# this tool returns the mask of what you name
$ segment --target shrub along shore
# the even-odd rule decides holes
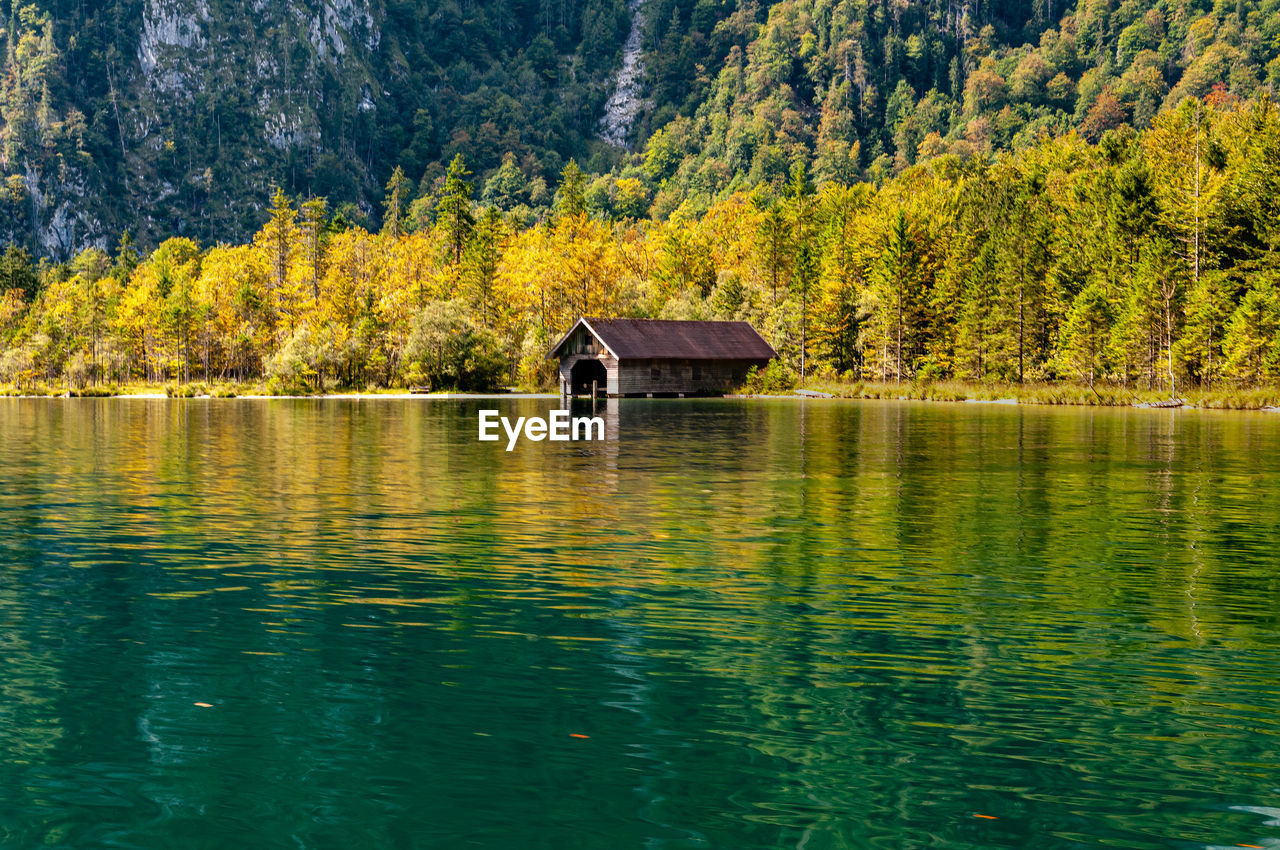
[[[1150,407],[1179,406],[1193,408],[1229,410],[1265,410],[1280,409],[1280,388],[1267,387],[1248,389],[1210,390],[1190,389],[1171,400],[1168,392],[1108,385],[1056,384],[974,384],[951,381],[932,383],[906,384],[828,381],[805,382],[803,389],[829,394],[835,398],[858,399],[891,399],[966,402],[1005,402],[1021,404],[1121,407]]]

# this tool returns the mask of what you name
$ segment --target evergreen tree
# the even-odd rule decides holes
[[[1274,281],[1268,278],[1261,278],[1247,291],[1227,324],[1223,347],[1227,359],[1226,366],[1228,373],[1241,384],[1248,386],[1280,378],[1280,301]]]
[[[517,164],[514,154],[509,152],[504,155],[501,165],[485,183],[481,200],[485,203],[491,205],[504,212],[509,211],[517,206],[528,202],[528,180]]]
[[[1042,361],[1048,352],[1050,319],[1049,294],[1047,290],[1050,247],[1049,216],[1043,202],[1043,176],[1036,171],[1024,174],[1015,168],[997,170],[993,181],[994,197],[989,200],[992,225],[989,229],[993,250],[992,260],[1003,298],[1000,313],[1005,326],[1005,332],[1016,363],[1016,379],[1020,383],[1024,382],[1028,366]]]
[[[29,253],[23,248],[11,243],[0,257],[0,295],[9,290],[20,292],[23,301],[29,301],[35,296],[39,281]]]
[[[577,164],[572,158],[562,171],[560,185],[556,195],[557,213],[563,217],[577,217],[585,214],[587,208],[585,192],[586,188],[586,177]]]
[[[882,381],[891,375],[896,383],[912,374],[916,355],[922,351],[925,325],[922,314],[926,294],[919,274],[916,239],[903,207],[898,207],[892,213],[872,275],[878,319],[869,330],[874,344],[879,350],[880,369]]]
[[[464,278],[468,300],[481,325],[486,328],[492,328],[496,321],[494,298],[494,283],[501,255],[500,248],[505,231],[501,214],[495,206],[488,206],[478,220],[464,257]]]
[[[859,346],[863,316],[859,308],[863,285],[863,269],[855,249],[857,244],[856,225],[868,201],[866,186],[851,188],[832,183],[824,187],[821,219],[823,223],[820,288],[822,296],[815,315],[815,339],[821,356],[839,373],[861,367],[861,354]]]
[[[1229,279],[1221,272],[1213,271],[1204,274],[1198,283],[1192,284],[1186,298],[1184,335],[1180,341],[1179,352],[1183,366],[1201,386],[1212,387],[1222,375],[1224,364],[1222,347],[1226,324],[1232,310]]]
[[[262,239],[268,250],[271,266],[271,281],[276,290],[283,290],[287,283],[291,256],[296,244],[295,222],[297,213],[289,199],[281,188],[277,187],[273,195],[270,210],[270,217],[262,232]]]
[[[1059,358],[1062,368],[1085,381],[1091,389],[1106,367],[1106,354],[1112,316],[1111,307],[1101,284],[1095,281],[1087,285],[1076,297],[1072,304],[1063,327],[1059,350]]]
[[[302,221],[302,229],[305,242],[306,260],[309,271],[313,303],[318,303],[320,298],[319,283],[322,272],[322,262],[323,244],[325,236],[324,227],[327,211],[327,201],[322,198],[312,198],[302,204],[300,213]]]
[[[397,165],[386,187],[386,193],[384,201],[384,209],[383,232],[393,239],[399,238],[402,234],[402,220],[406,197],[408,197],[408,181],[401,167]]]
[[[1202,101],[1189,97],[1175,109],[1160,115],[1144,139],[1153,174],[1153,185],[1159,194],[1163,221],[1170,231],[1179,234],[1183,247],[1182,252],[1194,287],[1206,269],[1205,260],[1210,251],[1209,237],[1221,212],[1222,191],[1225,181],[1222,169],[1225,154],[1218,135],[1219,129],[1217,117]]]
[[[800,376],[803,381],[806,375],[807,359],[809,304],[812,290],[818,273],[819,253],[817,242],[817,204],[812,183],[809,179],[806,167],[802,161],[798,161],[793,167],[787,195],[793,238],[793,289],[800,297]]]
[[[760,217],[756,236],[757,250],[762,264],[765,277],[769,281],[771,302],[773,306],[777,305],[779,284],[789,275],[793,232],[791,220],[784,206],[775,200],[764,201],[763,213]]]
[[[445,184],[437,210],[437,221],[445,231],[454,264],[461,262],[463,252],[475,224],[475,219],[472,210],[472,184],[466,179],[472,174],[467,169],[461,154],[457,154],[450,163],[446,176]]]
[[[139,253],[132,238],[130,231],[126,228],[122,233],[118,243],[116,256],[112,273],[118,282],[123,284],[128,281],[139,261]]]

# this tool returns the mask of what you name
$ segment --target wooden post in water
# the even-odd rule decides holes
[[[595,379],[592,382],[592,396],[593,405],[597,398],[597,387],[598,383]]]

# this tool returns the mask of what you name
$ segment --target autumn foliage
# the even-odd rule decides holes
[[[796,374],[896,382],[942,379],[1013,382],[1062,380],[1170,390],[1187,385],[1257,385],[1280,381],[1280,208],[1280,114],[1264,96],[1251,102],[1189,100],[1156,118],[1151,130],[1105,129],[1110,120],[1100,111],[1096,145],[1073,133],[999,156],[941,154],[877,186],[812,179],[802,161],[775,187],[725,193],[703,210],[681,205],[664,217],[640,216],[642,186],[617,186],[625,212],[603,210],[584,194],[582,177],[567,169],[552,215],[521,227],[495,208],[477,205],[461,157],[450,168],[449,191],[431,215],[404,215],[390,185],[387,223],[379,234],[349,225],[315,200],[299,204],[277,191],[265,222],[251,243],[205,247],[174,237],[142,257],[125,237],[113,256],[92,248],[66,264],[33,266],[14,248],[0,261],[0,279],[14,282],[0,296],[0,378],[11,384],[258,381],[309,392],[334,387],[546,385],[553,370],[545,355],[551,343],[580,315],[747,320],[756,326]]]

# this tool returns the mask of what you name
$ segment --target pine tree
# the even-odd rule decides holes
[[[501,255],[501,243],[505,236],[505,228],[501,214],[495,206],[489,206],[484,210],[477,223],[464,257],[464,277],[468,298],[482,325],[487,328],[494,327],[496,320],[494,297],[494,282]]]
[[[394,239],[398,239],[402,234],[402,222],[404,205],[409,193],[408,181],[401,167],[397,165],[386,187],[386,193],[384,201],[384,210],[383,233]]]
[[[445,184],[437,211],[437,220],[445,232],[451,251],[453,264],[461,263],[463,251],[474,227],[475,219],[472,210],[473,186],[467,179],[472,174],[466,168],[462,154],[457,154],[451,162],[447,171]]]
[[[999,337],[1001,321],[1001,298],[994,267],[993,251],[983,244],[972,258],[957,257],[955,274],[959,276],[958,306],[955,314],[955,359],[957,376],[982,381],[994,374],[1005,379],[1010,378],[1005,360],[1001,357],[1002,349]]]
[[[1243,385],[1254,385],[1280,377],[1280,296],[1273,281],[1268,278],[1261,278],[1247,291],[1228,322],[1223,346],[1227,359],[1226,368],[1229,375]]]
[[[318,304],[320,296],[319,281],[321,276],[323,227],[327,212],[327,201],[323,198],[312,198],[302,204],[301,210],[302,226],[309,269],[313,304]]]
[[[1186,296],[1184,333],[1178,347],[1178,353],[1185,367],[1201,386],[1210,387],[1222,376],[1224,362],[1222,347],[1226,324],[1231,312],[1232,303],[1230,282],[1221,271],[1213,271],[1203,274],[1199,282],[1191,284]]]
[[[1188,98],[1174,110],[1160,114],[1143,141],[1153,173],[1152,184],[1160,199],[1162,216],[1167,227],[1181,237],[1184,258],[1190,273],[1192,286],[1198,284],[1204,271],[1208,237],[1220,212],[1224,179],[1222,169],[1224,154],[1218,135],[1218,116],[1199,99]]]
[[[1049,343],[1048,294],[1045,287],[1050,256],[1049,217],[1043,201],[1043,177],[1034,167],[1028,174],[1014,168],[997,170],[994,179],[995,197],[989,200],[992,223],[989,229],[994,252],[993,259],[1003,301],[1003,314],[1012,353],[1016,360],[1017,382],[1024,382],[1028,366],[1042,361]]]
[[[898,384],[912,373],[914,356],[920,349],[924,330],[921,311],[925,289],[919,276],[916,236],[903,208],[899,206],[891,212],[879,254],[873,263],[868,306],[874,311],[868,330],[869,343],[879,348],[880,380],[889,380],[890,373]]]
[[[571,159],[562,171],[560,185],[556,195],[557,211],[561,217],[576,217],[584,215],[587,207],[585,197],[586,177],[577,164],[575,160]]]
[[[800,378],[805,379],[807,363],[809,303],[812,289],[817,276],[819,259],[817,240],[817,205],[812,184],[809,179],[806,167],[802,161],[793,166],[787,196],[793,236],[794,265],[793,288],[800,297]]]
[[[528,201],[528,180],[517,164],[514,154],[508,152],[504,156],[501,164],[485,184],[482,196],[482,202],[495,206],[502,211],[509,211],[513,208]]]
[[[1096,380],[1105,370],[1107,344],[1111,329],[1112,311],[1102,285],[1095,281],[1089,284],[1077,295],[1068,313],[1062,332],[1059,349],[1060,365],[1067,371],[1072,371],[1092,389]]]
[[[292,204],[281,188],[277,187],[273,195],[269,219],[261,234],[268,249],[272,273],[272,283],[277,290],[282,290],[286,286],[291,255],[296,244],[295,224],[297,213]]]
[[[127,282],[133,271],[137,267],[139,259],[139,253],[132,238],[130,231],[126,228],[122,233],[118,243],[112,274],[120,284]]]
[[[39,278],[29,253],[23,248],[10,244],[0,258],[0,296],[9,291],[20,291],[23,301],[30,301],[36,293],[39,283]]]
[[[863,272],[857,251],[856,224],[867,203],[868,191],[866,186],[849,188],[830,182],[823,190],[823,225],[820,280],[821,298],[815,314],[815,340],[825,361],[837,371],[844,372],[860,368],[861,358],[859,347],[863,316],[859,308],[863,285]]]
[[[788,272],[790,267],[792,239],[792,222],[783,205],[771,199],[766,204],[760,218],[756,236],[757,250],[764,268],[764,273],[770,284],[771,302],[773,306],[777,306],[777,295],[779,283]]]

